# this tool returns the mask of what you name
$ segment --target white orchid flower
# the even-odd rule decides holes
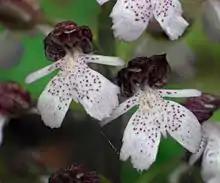
[[[60,127],[63,120],[71,102],[73,100],[78,103],[82,104],[88,114],[94,118],[100,120],[109,116],[114,108],[118,106],[118,98],[119,88],[99,73],[92,69],[88,67],[87,63],[94,63],[110,65],[117,66],[123,66],[124,62],[120,58],[116,57],[112,57],[97,55],[84,54],[77,50],[72,53],[68,53],[65,57],[46,67],[30,74],[26,79],[26,83],[31,83],[51,73],[57,69],[60,70],[56,76],[50,81],[44,90],[41,94],[39,98],[37,107],[44,123],[52,128],[56,128]]]
[[[166,138],[168,134],[181,144],[184,147],[194,153],[199,146],[201,139],[201,127],[197,119],[190,110],[173,101],[163,99],[163,97],[191,97],[200,96],[201,92],[193,89],[175,90],[157,90],[148,87],[143,91],[139,91],[133,96],[121,104],[115,109],[110,117],[104,120],[103,125],[104,125],[125,113],[134,106],[138,106],[137,110],[130,119],[124,132],[123,143],[120,154],[120,158],[124,161],[131,157],[131,161],[134,167],[139,170],[147,170],[155,160],[157,155],[159,145],[161,137],[162,136]]]

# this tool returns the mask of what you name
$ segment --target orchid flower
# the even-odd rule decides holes
[[[176,40],[180,36],[181,36],[189,24],[187,22],[182,16],[183,11],[179,0],[117,0],[117,1],[110,15],[112,19],[113,23],[112,29],[114,30],[114,35],[118,38],[127,41],[133,41],[139,38],[144,31],[147,27],[150,21],[154,21],[154,18],[158,22],[163,30],[164,30],[171,40]],[[109,0],[96,0],[101,6]]]
[[[220,124],[218,123],[208,122],[204,122],[202,125],[202,132],[203,130],[202,136],[202,140],[200,146],[197,150],[190,158],[189,162],[192,166],[201,156],[202,158],[201,171],[201,175],[203,179],[206,183],[219,183],[220,181],[220,175],[219,177],[220,171]]]
[[[4,126],[10,119],[26,113],[32,112],[31,104],[31,100],[30,93],[24,89],[21,85],[15,82],[12,81],[8,82],[10,81],[6,82],[1,82],[0,85],[0,144],[2,143],[3,139],[3,130]]]
[[[143,90],[140,90],[131,97],[119,105],[112,113],[110,117],[104,120],[102,124],[104,125],[125,113],[134,106],[138,106],[137,110],[130,119],[124,132],[123,139],[123,143],[120,154],[121,160],[127,160],[130,156],[133,167],[139,170],[147,170],[155,160],[157,155],[159,145],[161,137],[162,136],[166,138],[168,134],[181,144],[184,147],[191,152],[195,152],[199,145],[201,140],[201,127],[197,119],[191,111],[179,104],[173,101],[163,99],[163,97],[187,97],[200,96],[201,92],[197,90],[191,89],[175,90],[155,89],[147,87]]]
[[[109,116],[113,109],[118,106],[118,98],[119,88],[99,73],[92,69],[88,67],[87,63],[94,63],[110,65],[117,66],[123,66],[124,62],[120,58],[97,55],[88,54],[84,54],[76,48],[73,52],[69,52],[63,57],[59,60],[46,67],[32,73],[26,78],[26,83],[31,83],[51,73],[57,69],[60,70],[56,76],[49,82],[44,90],[39,97],[37,107],[44,123],[52,128],[56,128],[60,127],[63,120],[71,102],[73,100],[78,103],[82,104],[88,114],[96,119],[101,120]]]

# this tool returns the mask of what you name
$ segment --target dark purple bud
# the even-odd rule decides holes
[[[41,9],[37,1],[35,0],[0,0],[0,23],[7,27],[8,29],[17,30],[29,30],[33,28],[36,24],[40,23],[44,23],[44,14]]]
[[[52,32],[46,37],[44,41],[45,53],[48,59],[54,61],[56,61],[61,58],[65,56],[66,52],[66,50],[71,50],[71,51],[76,48],[80,48],[81,49],[83,53],[90,53],[92,50],[92,33],[88,26],[79,26],[74,22],[70,21],[66,21],[57,24]]]
[[[90,171],[87,170],[84,165],[78,164],[73,164],[68,167],[64,169],[60,169],[60,170],[52,174],[50,178],[48,183],[101,183],[101,179],[98,173]]]
[[[20,114],[24,112],[27,112],[28,109],[30,109],[31,103],[31,99],[30,95],[22,86],[17,83],[13,82],[5,82],[0,84],[0,114],[5,115],[9,117],[12,117]]]
[[[168,63],[166,59],[166,54],[161,54],[163,55],[155,55],[151,57],[147,58],[148,57],[139,57],[135,58],[130,61],[129,60],[128,66],[120,71],[119,72],[117,78],[117,83],[118,85],[121,89],[121,94],[127,97],[129,97],[133,95],[136,90],[137,87],[143,88],[147,85],[151,87],[161,87],[165,85],[167,81],[167,77],[170,70],[169,64]]]
[[[186,102],[182,104],[186,107],[192,112],[193,112],[195,116],[196,116],[200,123],[201,123],[208,120],[208,119],[212,117],[213,113],[220,107],[220,97],[218,96],[207,93],[203,93],[201,96],[197,97],[188,98]]]

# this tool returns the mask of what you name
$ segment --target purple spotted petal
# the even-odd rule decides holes
[[[198,148],[200,144],[201,138],[201,127],[199,122],[192,112],[190,111],[186,108],[175,102],[171,101],[166,101],[166,103],[164,106],[163,113],[164,117],[163,121],[167,124],[165,124],[165,128],[170,135],[184,147],[189,150],[189,151],[194,153]]]
[[[54,77],[48,84],[44,90],[39,97],[37,106],[42,118],[42,119],[46,125],[52,128],[56,128],[60,127],[68,109],[73,97],[72,87],[68,76],[67,73],[60,71],[57,76]]]
[[[136,105],[138,105],[139,101],[139,93],[136,93],[136,94],[122,103],[116,108],[115,108],[111,114],[111,116],[102,121],[102,126],[103,126],[107,124],[117,118],[125,113],[129,110]]]
[[[76,69],[76,71],[75,75],[76,79],[72,81],[73,90],[77,90],[77,92],[79,95],[78,99],[79,101],[83,106],[88,114],[96,119],[101,120],[105,119],[103,118],[109,117],[115,107],[116,108],[118,105],[118,100],[119,88],[99,73],[91,69],[85,64],[81,63]]]
[[[124,132],[123,140],[123,144],[121,150],[120,158],[123,160],[127,160],[130,156],[131,157],[131,161],[133,165],[133,167],[139,170],[147,170],[156,159],[158,148],[160,142],[161,134],[158,128],[158,118],[155,116],[151,115],[147,115],[140,110],[138,110],[131,118],[129,121],[127,126]]]
[[[143,32],[146,28],[150,19],[152,16],[152,9],[153,7],[151,3],[152,0],[135,0],[137,1],[129,0],[118,0],[113,9],[110,16],[112,17],[113,23],[112,29],[113,27],[115,37],[127,41],[133,41],[137,39]]]
[[[181,36],[189,24],[183,19],[182,14],[182,10],[180,2],[177,0],[156,0],[158,1],[154,1],[154,5],[155,9],[154,8],[153,14],[155,18],[159,23],[160,25],[164,30],[172,41],[178,39],[179,36]]]

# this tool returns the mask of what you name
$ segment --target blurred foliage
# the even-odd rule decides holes
[[[126,60],[130,60],[133,54],[133,50],[140,40],[144,38],[144,35],[138,40],[132,43],[125,43],[114,39],[111,29],[111,20],[108,16],[114,2],[100,8],[95,0],[70,0],[63,3],[53,3],[53,1],[45,1],[41,0],[42,7],[50,18],[57,21],[64,20],[72,20],[81,25],[87,25],[91,27],[93,31],[95,44],[97,49],[96,51],[107,55],[117,55]],[[196,54],[196,60],[197,72],[196,77],[190,80],[175,83],[166,87],[173,88],[196,88],[210,93],[220,94],[220,88],[219,86],[220,74],[219,70],[220,66],[220,45],[216,43],[209,41],[202,30],[201,21],[199,20],[193,24],[191,31],[182,39],[185,41],[192,47]],[[30,85],[26,85],[24,82],[25,77],[31,72],[51,63],[45,59],[42,39],[44,39],[43,35],[38,34],[34,37],[32,37],[25,35],[22,39],[25,49],[25,53],[21,63],[14,68],[9,70],[1,70],[0,75],[0,80],[14,80],[24,85],[31,93],[34,98],[37,98],[49,80],[54,74],[46,77]],[[134,170],[129,162],[125,162],[121,174],[123,183],[165,183],[165,178],[176,165],[178,159],[185,153],[179,144],[171,139],[163,140],[162,141],[156,163],[151,167],[149,171],[140,173]],[[220,113],[216,113],[211,120],[216,121],[220,120]],[[73,106],[80,109],[80,106]]]

